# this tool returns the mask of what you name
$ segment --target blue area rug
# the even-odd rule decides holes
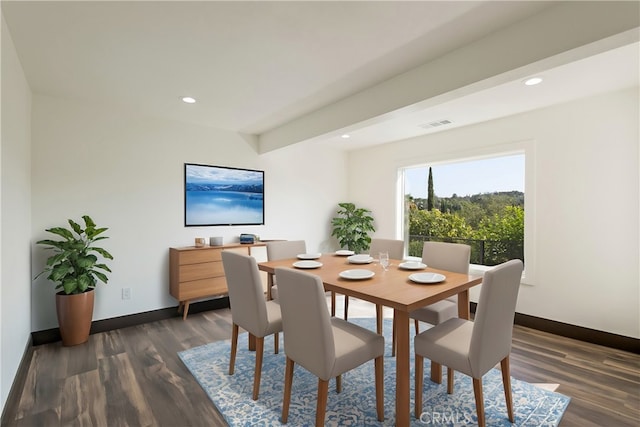
[[[281,333],[280,354],[273,354],[273,337],[265,338],[265,351],[259,400],[251,400],[256,353],[247,350],[248,334],[240,334],[234,375],[228,375],[230,348],[230,340],[216,342],[180,352],[179,356],[220,411],[230,426],[282,426],[280,419],[282,407],[285,360],[284,347]],[[391,319],[385,319],[384,329],[386,342],[385,363],[385,422],[376,420],[375,399],[374,366],[372,361],[343,375],[343,390],[339,395],[335,391],[335,382],[331,380],[325,422],[326,426],[393,426],[395,422],[395,358],[391,357]],[[426,359],[423,404],[423,413],[420,419],[413,418],[413,353],[411,359],[411,397],[412,427],[432,425],[462,426],[477,425],[476,409],[471,378],[458,372],[455,376],[454,394],[448,395],[446,391],[446,368],[442,385],[433,383],[428,379],[429,363]],[[516,426],[557,426],[570,400],[567,396],[546,390],[512,378],[512,386]],[[310,426],[314,424],[317,393],[317,378],[296,364],[294,375],[288,426]],[[494,369],[483,377],[486,422],[487,426],[513,426],[508,420],[500,370]],[[349,319],[355,323],[375,331],[375,319]]]

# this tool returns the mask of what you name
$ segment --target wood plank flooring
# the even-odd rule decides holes
[[[2,426],[36,426],[227,426],[220,414],[177,356],[177,352],[217,340],[229,339],[231,331],[230,310],[222,309],[189,315],[186,321],[179,317],[93,335],[87,344],[74,347],[62,347],[60,343],[42,345],[35,348],[18,407],[5,409]],[[572,398],[560,426],[638,426],[640,418],[640,356],[630,353],[573,340],[522,327],[515,326],[511,361],[512,377],[535,383],[560,383],[558,391]],[[375,316],[374,305],[350,298],[349,317]]]

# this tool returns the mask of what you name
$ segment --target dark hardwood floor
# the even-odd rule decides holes
[[[224,420],[178,357],[176,352],[213,341],[230,338],[230,310],[223,309],[188,315],[186,322],[179,317],[93,335],[87,344],[74,347],[62,347],[60,343],[36,346],[19,402],[15,407],[5,408],[2,426],[226,426]],[[516,326],[511,359],[512,376],[532,383],[559,383],[558,391],[572,398],[560,426],[638,426],[640,418],[640,355],[625,352]],[[352,299],[349,316],[374,315],[374,305],[363,303],[359,309],[357,300]]]

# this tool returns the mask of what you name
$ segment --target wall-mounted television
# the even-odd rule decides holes
[[[264,171],[218,166],[184,163],[184,220],[185,226],[254,225],[264,225]]]

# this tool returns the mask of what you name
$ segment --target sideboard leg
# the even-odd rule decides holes
[[[187,320],[186,319],[188,313],[189,307],[189,302],[188,300],[184,302],[183,309],[183,320]]]

